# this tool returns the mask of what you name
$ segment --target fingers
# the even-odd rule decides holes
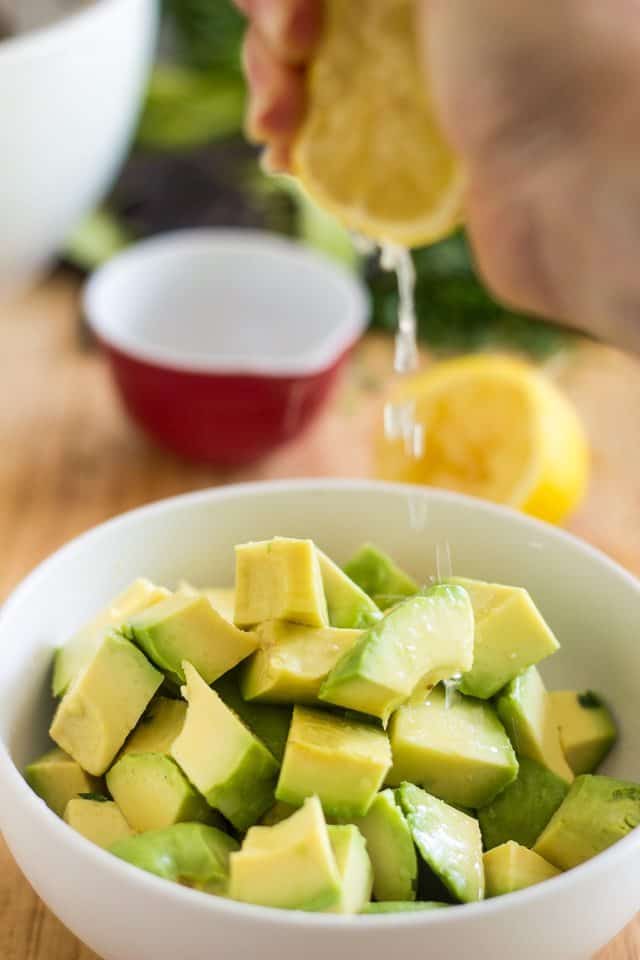
[[[276,58],[256,27],[252,25],[247,34],[244,51],[245,68],[251,94],[247,120],[247,134],[254,141],[272,144],[274,148],[272,162],[283,162],[287,156],[287,148],[302,120],[305,105],[304,76],[301,71],[282,62]]]
[[[308,60],[318,40],[322,23],[322,7],[321,0],[238,0],[240,7],[249,17],[276,57],[284,63],[300,65]]]

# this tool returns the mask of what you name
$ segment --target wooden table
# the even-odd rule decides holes
[[[314,475],[363,477],[370,474],[369,449],[371,433],[379,421],[382,391],[390,366],[390,345],[384,337],[369,337],[359,350],[324,413],[301,439],[254,468],[230,474],[187,464],[153,446],[126,419],[116,399],[103,361],[78,335],[77,288],[66,278],[56,278],[17,305],[0,312],[0,383],[3,387],[0,408],[0,542],[3,546],[3,563],[0,569],[0,601],[28,570],[71,536],[119,512],[158,498],[234,480]],[[586,345],[570,355],[554,358],[551,371],[578,405],[590,434],[594,456],[593,481],[588,499],[570,524],[571,528],[640,575],[640,365],[610,349]],[[36,897],[0,840],[0,959],[5,960],[95,960],[95,956],[66,931]],[[638,960],[640,956],[640,923],[637,919],[597,960]]]

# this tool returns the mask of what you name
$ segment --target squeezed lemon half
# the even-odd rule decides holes
[[[465,183],[462,169],[439,130],[418,51],[415,0],[327,0],[324,36],[310,69],[308,112],[293,152],[293,171],[313,198],[352,230],[379,242],[411,247],[434,242],[452,230],[460,220]]]
[[[424,449],[419,457],[407,455],[402,439],[391,440],[381,432],[376,442],[376,471],[383,479],[435,486],[465,493],[511,506],[550,522],[559,523],[582,501],[589,477],[589,452],[584,429],[571,403],[538,369],[522,361],[503,356],[477,355],[439,363],[423,374],[407,379],[398,385],[393,400],[399,403],[414,402],[414,418],[424,429]]]

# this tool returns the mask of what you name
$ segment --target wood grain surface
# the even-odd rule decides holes
[[[0,601],[37,562],[72,536],[124,510],[166,496],[235,480],[301,476],[370,476],[370,439],[379,422],[382,398],[391,363],[390,344],[384,337],[370,337],[361,345],[325,411],[303,437],[254,468],[229,474],[190,465],[151,445],[127,419],[118,404],[104,362],[81,334],[76,287],[69,279],[57,277],[13,307],[0,310],[0,380],[2,395],[0,406],[0,537],[4,559],[0,569]],[[593,452],[593,476],[588,499],[568,526],[640,575],[640,364],[616,352],[589,344],[552,361],[550,373],[573,398],[589,431]],[[95,955],[84,947],[50,914],[25,881],[0,838],[0,960],[95,960]],[[640,960],[640,920],[635,920],[597,960]]]

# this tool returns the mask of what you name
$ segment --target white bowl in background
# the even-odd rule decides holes
[[[365,538],[376,541],[421,580],[434,573],[437,547],[449,543],[455,573],[527,586],[564,646],[542,669],[552,687],[596,688],[613,703],[622,732],[621,740],[606,763],[605,772],[640,782],[640,714],[638,700],[640,680],[640,583],[600,553],[563,532],[503,508],[453,494],[363,481],[317,480],[227,487],[172,499],[130,513],[94,529],[59,551],[29,576],[8,601],[0,619],[0,825],[10,849],[35,890],[66,925],[105,960],[245,960],[259,955],[264,960],[388,960],[389,956],[424,957],[433,960],[584,960],[616,934],[640,905],[640,828],[588,863],[533,888],[493,900],[424,914],[352,917],[285,912],[244,905],[192,891],[151,876],[114,858],[69,829],[28,787],[19,771],[45,748],[47,724],[53,710],[47,687],[52,651],[123,586],[141,574],[173,587],[181,577],[199,584],[227,584],[233,576],[233,544],[279,535],[311,537],[338,560],[344,560]]]
[[[97,0],[90,7],[42,29],[0,41],[0,300],[27,286],[51,261],[76,223],[101,200],[117,172],[134,129],[153,55],[158,17],[158,0]]]

